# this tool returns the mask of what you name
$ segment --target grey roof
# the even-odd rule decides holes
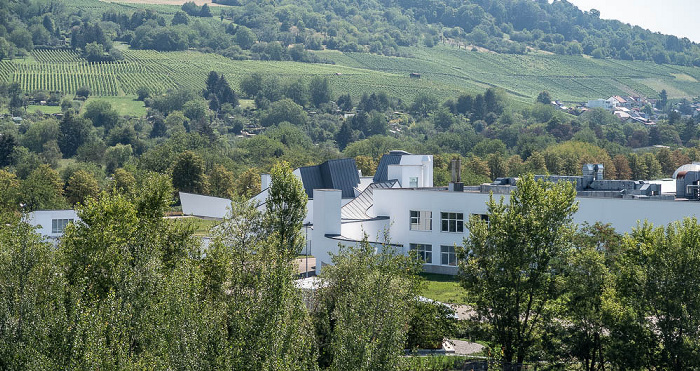
[[[360,195],[342,207],[341,212],[341,219],[348,219],[361,220],[372,219],[372,217],[366,213],[373,204],[373,190],[381,188],[392,188],[399,181],[395,180],[390,181],[370,184]]]
[[[396,151],[391,151],[387,154],[383,155],[380,161],[373,179],[373,182],[377,183],[382,182],[388,181],[388,166],[391,165],[400,164],[401,157],[405,155],[410,155],[410,153],[403,151],[398,150]]]
[[[318,165],[299,168],[304,188],[309,198],[313,198],[313,189],[338,189],[342,191],[342,198],[351,198],[355,196],[354,189],[360,182],[359,175],[354,158],[347,158],[345,159],[330,160]]]

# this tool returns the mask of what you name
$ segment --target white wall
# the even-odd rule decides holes
[[[486,202],[490,199],[488,194],[464,192],[451,192],[422,189],[376,189],[374,193],[374,210],[377,216],[389,216],[391,242],[404,245],[404,250],[408,249],[410,243],[418,243],[431,244],[433,249],[433,265],[440,265],[440,245],[462,245],[464,237],[469,235],[465,226],[463,233],[441,232],[440,212],[462,212],[466,223],[471,214],[487,214]],[[665,225],[688,216],[698,217],[700,213],[700,204],[692,201],[662,201],[604,198],[590,198],[578,197],[579,209],[574,216],[574,222],[580,224],[587,222],[591,224],[596,222],[609,223],[620,233],[631,232],[639,220],[647,220],[657,226]],[[432,212],[432,231],[410,231],[410,210]],[[506,194],[505,202],[510,198]]]
[[[72,219],[75,221],[79,220],[75,210],[42,210],[40,211],[35,211],[28,214],[28,223],[38,228],[37,232],[41,234],[42,236],[56,238],[62,236],[64,233],[52,233],[52,219]]]
[[[204,217],[222,219],[226,216],[231,205],[231,200],[224,198],[206,196],[182,192],[179,192],[183,213],[183,214]]]

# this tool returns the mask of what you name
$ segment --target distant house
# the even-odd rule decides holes
[[[419,73],[410,73],[410,78],[414,78],[419,79],[421,78],[421,74]]]
[[[62,236],[67,225],[79,219],[75,210],[40,210],[29,213],[27,222],[37,228],[37,232],[46,239],[56,239]]]
[[[620,96],[614,96],[609,99],[613,99],[617,102],[616,106],[627,107],[629,107],[631,102],[624,98]]]

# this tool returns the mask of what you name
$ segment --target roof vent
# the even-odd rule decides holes
[[[459,192],[463,192],[464,188],[464,184],[461,181],[461,159],[459,157],[451,160],[452,180],[448,186],[449,191]]]

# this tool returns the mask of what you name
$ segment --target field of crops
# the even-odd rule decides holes
[[[282,82],[319,75],[328,77],[335,93],[347,92],[356,97],[366,93],[381,91],[408,101],[420,93],[428,93],[442,99],[455,96],[462,92],[480,92],[491,86],[502,88],[520,102],[531,102],[542,90],[548,90],[555,99],[567,102],[578,102],[619,94],[655,97],[661,89],[666,89],[671,98],[700,96],[700,68],[660,65],[650,63],[538,54],[520,56],[468,51],[445,47],[430,48],[406,48],[410,58],[390,57],[360,53],[320,52],[322,57],[334,61],[335,65],[271,61],[234,61],[215,54],[205,54],[193,51],[175,52],[159,52],[147,50],[123,50],[125,60],[111,63],[89,63],[78,54],[69,50],[35,50],[29,58],[0,62],[0,81],[17,81],[25,91],[41,90],[59,90],[71,95],[82,86],[88,86],[95,96],[134,96],[139,87],[147,86],[157,94],[176,88],[202,89],[208,72],[214,70],[224,74],[234,88],[242,78],[254,72],[269,76],[277,76]],[[422,74],[420,79],[413,79],[408,76],[413,72]]]
[[[557,99],[567,102],[582,102],[589,99],[609,96],[615,94],[629,94],[654,97],[664,88],[672,98],[700,96],[700,85],[697,81],[700,68],[665,65],[658,65],[654,63],[613,60],[599,60],[590,58],[539,54],[523,55],[506,55],[484,52],[475,52],[447,47],[437,47],[432,49],[422,48],[405,48],[412,58],[396,58],[357,53],[347,54],[338,57],[336,53],[328,53],[324,56],[339,63],[351,64],[362,68],[396,74],[411,72],[421,73],[423,78],[440,81],[461,90],[474,91],[483,90],[483,86],[494,86],[504,89],[517,98],[532,101],[542,90],[548,90]]]

